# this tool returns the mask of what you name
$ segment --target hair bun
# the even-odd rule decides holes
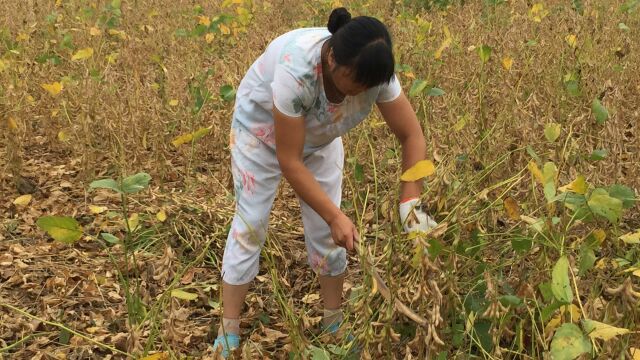
[[[342,7],[333,10],[330,15],[328,22],[327,27],[331,34],[335,34],[340,28],[351,20],[351,15],[346,8]]]

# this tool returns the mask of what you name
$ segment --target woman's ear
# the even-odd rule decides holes
[[[335,69],[337,64],[336,65],[333,49],[331,48],[330,47],[328,53],[327,57],[327,61],[329,69],[332,73]]]

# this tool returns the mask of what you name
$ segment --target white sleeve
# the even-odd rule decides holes
[[[399,97],[402,91],[401,85],[396,75],[394,75],[391,80],[388,84],[384,84],[380,86],[380,90],[377,97],[376,102],[379,103],[391,102]]]
[[[292,117],[297,117],[304,116],[308,110],[308,98],[309,92],[303,81],[295,77],[286,67],[281,64],[277,64],[275,69],[274,78],[271,86],[273,97],[273,104],[282,114]]]

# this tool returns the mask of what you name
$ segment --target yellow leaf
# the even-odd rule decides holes
[[[46,90],[49,94],[53,96],[57,96],[62,90],[63,89],[63,85],[59,82],[54,82],[50,84],[41,84],[41,87]]]
[[[127,38],[126,32],[114,29],[109,29],[108,31],[109,35],[116,36],[123,40],[126,40]]]
[[[467,123],[469,119],[469,115],[467,114],[466,114],[460,118],[454,125],[454,131],[458,132],[460,131],[464,128]]]
[[[601,270],[605,269],[607,264],[608,258],[602,258],[596,262],[595,268]]]
[[[8,62],[6,62],[1,59],[0,60],[0,73],[9,67],[9,66]]]
[[[631,273],[635,276],[640,277],[640,269],[636,269]]]
[[[57,7],[61,7],[62,3],[62,0],[56,0],[55,5]]]
[[[133,231],[137,229],[139,225],[139,217],[138,213],[132,213],[127,221],[129,230]]]
[[[119,56],[119,53],[115,52],[110,54],[106,56],[108,63],[113,64],[115,64]]]
[[[160,210],[156,215],[157,221],[158,219],[161,223],[162,222],[166,221],[167,217],[166,212],[164,210]]]
[[[156,353],[142,358],[139,360],[165,360],[169,359],[169,355],[165,352],[159,352],[161,353]]]
[[[176,289],[171,291],[171,296],[174,297],[185,300],[194,300],[198,298],[197,294],[187,292],[182,290]]]
[[[32,199],[32,195],[28,194],[20,196],[13,201],[13,204],[16,205],[21,206],[25,206],[29,204]]]
[[[570,34],[565,37],[566,42],[568,43],[570,47],[575,48],[577,43],[577,39],[576,35],[572,34]]]
[[[107,209],[108,208],[103,206],[89,205],[89,209],[92,214],[100,214],[106,211]]]
[[[178,100],[174,99],[173,99],[169,101],[169,105],[173,107],[177,106],[179,104]]]
[[[577,322],[580,318],[581,312],[579,308],[574,304],[569,304],[571,305],[566,305],[561,307],[561,314],[563,314],[568,313],[572,322]]]
[[[549,335],[553,333],[553,332],[562,322],[562,316],[563,315],[559,314],[558,315],[551,319],[547,324],[544,329],[544,331],[545,335]]]
[[[219,29],[223,35],[229,35],[231,32],[230,28],[226,25],[222,23],[218,24],[218,26]]]
[[[531,173],[536,181],[541,184],[544,184],[544,177],[537,164],[534,160],[531,160],[528,164],[528,168]]]
[[[30,37],[28,34],[20,32],[16,37],[16,41],[21,42],[29,41]]]
[[[210,132],[211,128],[212,127],[208,127],[206,128],[202,128],[192,133],[188,134],[184,134],[177,137],[172,141],[172,146],[173,144],[176,148],[183,144],[190,143],[199,139]]]
[[[191,142],[193,138],[192,134],[185,134],[177,137],[171,142],[174,147],[178,147],[186,143],[190,143]]]
[[[640,242],[640,230],[638,230],[634,233],[630,233],[623,235],[619,237],[621,240],[627,244],[639,244]]]
[[[584,320],[583,325],[586,333],[593,339],[598,338],[606,341],[611,339],[619,335],[629,334],[630,330],[624,328],[620,328],[596,321],[592,320]]]
[[[65,142],[69,140],[69,136],[65,130],[60,130],[57,135],[58,140],[62,142]]]
[[[511,68],[513,64],[513,60],[511,57],[505,56],[507,57],[503,57],[502,61],[502,65],[505,70],[510,71]]]
[[[537,3],[533,5],[529,11],[529,16],[533,21],[537,22],[541,22],[543,18],[547,16],[549,12],[548,11],[544,9],[544,5],[541,3]]]
[[[516,221],[520,220],[520,209],[518,204],[515,199],[511,198],[512,197],[508,197],[504,200],[504,204],[505,210],[507,214],[510,219]]]
[[[568,192],[566,191],[573,192],[579,194],[585,194],[588,186],[583,175],[578,175],[575,180],[568,184],[557,189],[563,192]]]
[[[209,27],[211,23],[211,21],[209,17],[207,16],[199,16],[198,19],[198,23],[207,27]]]
[[[92,48],[86,48],[78,51],[72,56],[72,60],[76,61],[79,60],[84,60],[89,58],[92,57],[94,52]]]
[[[99,28],[95,27],[91,27],[89,31],[90,35],[93,36],[99,36],[103,33],[102,32]]]
[[[435,171],[435,167],[433,163],[429,160],[421,160],[409,169],[405,171],[402,175],[400,179],[402,181],[409,182],[416,181],[428,176],[432,175]]]
[[[606,238],[606,232],[602,229],[598,228],[592,232],[593,235],[600,245],[601,244],[602,244]]]
[[[450,46],[452,42],[452,38],[448,28],[446,25],[443,27],[443,31],[445,35],[445,37],[441,44],[434,54],[434,58],[436,59],[440,59],[442,55],[442,52]]]
[[[370,295],[375,295],[378,291],[378,283],[376,279],[375,280],[375,276],[373,279],[372,277],[372,287]]]
[[[630,347],[632,348],[629,348],[629,351],[632,356],[632,359],[630,360],[640,360],[640,349],[634,347]]]
[[[17,125],[16,120],[12,117],[8,117],[7,120],[7,126],[12,130],[16,130],[18,126]]]
[[[214,33],[207,33],[205,36],[205,40],[208,44],[212,43],[215,38],[215,37]]]

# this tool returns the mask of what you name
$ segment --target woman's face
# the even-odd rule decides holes
[[[357,95],[367,90],[367,87],[355,81],[355,73],[351,68],[337,64],[333,56],[333,50],[331,49],[328,57],[331,76],[333,82],[336,88],[344,95],[353,96]]]
[[[355,96],[368,89],[364,85],[357,83],[354,79],[354,72],[346,66],[338,66],[333,69],[332,74],[332,78],[334,83],[336,87],[342,94],[350,96]]]

